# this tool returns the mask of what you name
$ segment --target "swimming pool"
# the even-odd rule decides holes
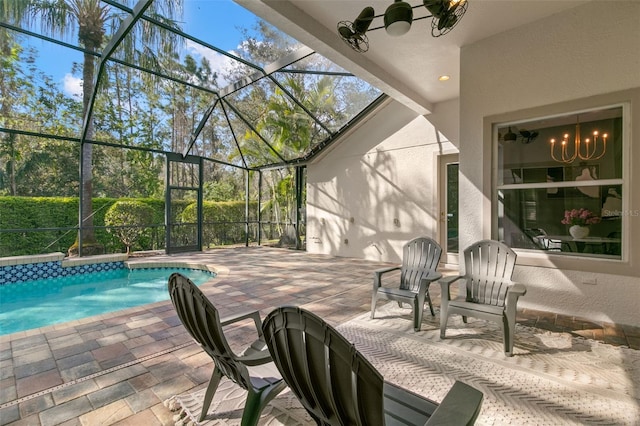
[[[121,268],[113,270],[0,285],[0,335],[46,326],[151,303],[168,300],[167,281],[172,272],[179,272],[189,277],[197,286],[216,276],[210,272],[195,269],[177,268],[147,268],[135,269]]]

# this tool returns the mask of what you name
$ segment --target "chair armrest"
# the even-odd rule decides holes
[[[455,282],[466,277],[462,276],[448,276],[437,280],[441,287],[441,300],[451,300],[450,293],[450,286]]]
[[[374,291],[378,289],[377,288],[381,287],[381,278],[383,274],[389,272],[402,269],[401,268],[401,266],[390,266],[392,267],[387,267],[379,269],[374,271],[374,276],[373,287]]]
[[[246,311],[235,314],[229,316],[221,319],[220,322],[222,327],[247,319],[253,319],[259,336],[262,336],[262,323],[259,311]]]
[[[387,267],[379,269],[378,269],[374,271],[374,275],[379,276],[380,276],[385,273],[401,269],[401,266],[396,266]]]
[[[431,271],[427,276],[422,278],[421,281],[431,282],[436,281],[443,279],[441,273],[436,271]]]
[[[508,294],[512,294],[514,295],[521,296],[525,295],[527,291],[525,286],[524,285],[519,283],[514,283],[508,290]]]
[[[438,280],[442,278],[442,274],[441,273],[436,271],[432,271],[425,277],[424,277],[420,280],[419,287],[419,294],[426,294],[430,284],[433,282]]]
[[[273,361],[263,338],[262,322],[259,311],[246,311],[231,315],[220,320],[221,327],[227,326],[236,322],[248,319],[253,319],[256,329],[259,338],[249,346],[238,356],[232,349],[231,351],[236,361],[241,362],[248,366],[257,366]]]
[[[449,276],[443,277],[438,279],[438,281],[441,285],[445,284],[448,286],[452,284],[454,282],[465,277],[461,275],[457,276]]]
[[[236,356],[235,359],[239,361],[248,366],[256,366],[260,365],[265,364],[272,361],[272,358],[268,350],[261,351],[248,351],[249,353],[240,356]]]
[[[514,310],[520,296],[525,295],[527,291],[525,286],[523,284],[515,283],[508,288],[505,298],[505,303],[508,308],[512,306]]]
[[[525,285],[517,283],[512,285],[511,285],[507,291],[505,299],[505,306],[508,316],[515,318],[516,313],[517,309],[517,304],[519,297],[525,295],[527,291]]]
[[[483,400],[483,393],[474,388],[456,380],[453,386],[425,424],[425,426],[436,425],[473,425],[475,422],[480,412]]]

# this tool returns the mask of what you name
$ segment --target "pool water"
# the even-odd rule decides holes
[[[161,301],[169,300],[167,285],[169,276],[174,272],[179,272],[189,278],[198,286],[214,277],[213,273],[194,269],[172,268],[120,269],[79,275],[0,285],[0,335],[46,326]]]

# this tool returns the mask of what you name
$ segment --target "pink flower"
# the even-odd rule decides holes
[[[584,208],[579,209],[565,210],[564,217],[561,221],[562,224],[569,225],[577,225],[584,226],[599,223],[602,219],[589,210]]]

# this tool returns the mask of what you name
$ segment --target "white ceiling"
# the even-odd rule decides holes
[[[338,35],[336,28],[338,22],[344,20],[353,21],[364,7],[372,5],[377,15],[382,15],[393,0],[234,0],[241,5],[351,72],[367,81],[420,114],[431,113],[436,103],[457,98],[459,94],[460,48],[502,32],[525,25],[579,5],[590,0],[469,0],[467,12],[453,30],[445,35],[435,38],[431,36],[431,19],[415,20],[409,33],[399,37],[391,37],[382,29],[368,32],[369,50],[365,53],[358,53],[345,44]],[[414,17],[427,15],[426,9],[419,8],[414,10]],[[383,25],[381,16],[373,21],[371,28]],[[452,78],[446,82],[438,82],[438,77],[445,74]],[[421,0],[406,0],[413,6],[421,4]],[[496,60],[506,60],[500,57],[500,52],[496,52]]]

